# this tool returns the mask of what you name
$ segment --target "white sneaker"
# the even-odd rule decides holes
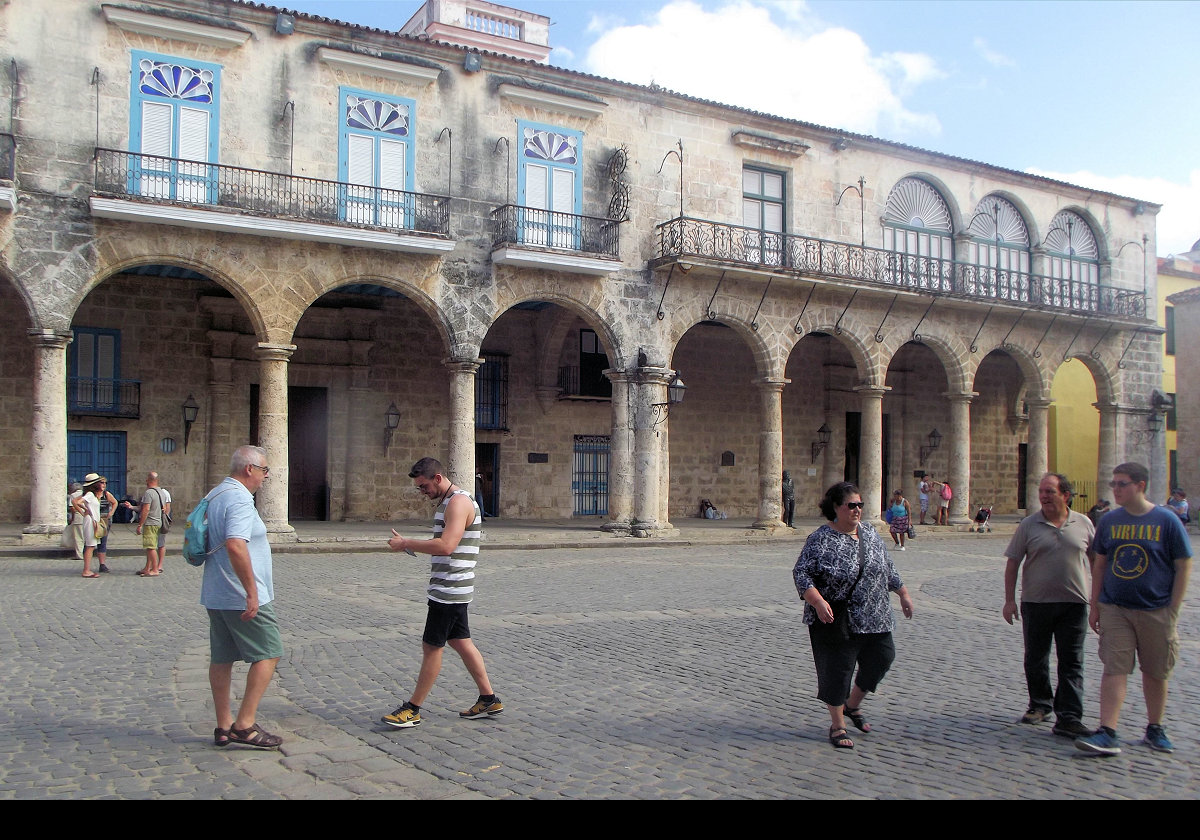
[[[902,544],[899,548],[900,551],[905,551],[906,549],[907,548],[903,545]]]

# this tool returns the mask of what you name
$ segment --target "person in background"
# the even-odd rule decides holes
[[[1186,493],[1182,488],[1174,488],[1171,492],[1170,498],[1166,501],[1166,506],[1176,513],[1176,514],[1185,525],[1190,521],[1189,506]]]
[[[900,489],[895,489],[889,507],[889,512],[891,517],[889,531],[894,543],[900,551],[904,551],[908,532],[911,522],[911,510],[910,505]]]

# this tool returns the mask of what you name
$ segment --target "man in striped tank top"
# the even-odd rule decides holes
[[[404,538],[394,530],[388,544],[391,550],[432,554],[432,572],[428,588],[428,616],[423,638],[423,656],[415,690],[407,702],[380,720],[395,728],[411,728],[421,724],[420,708],[431,691],[440,672],[444,647],[448,644],[458,653],[477,686],[480,697],[471,708],[460,713],[461,718],[474,719],[497,715],[503,711],[503,705],[492,689],[482,656],[470,638],[467,611],[474,589],[474,571],[479,552],[482,519],[478,505],[465,490],[461,489],[443,474],[443,466],[437,459],[426,457],[416,462],[409,474],[418,490],[438,505],[434,516],[433,537],[427,541]]]

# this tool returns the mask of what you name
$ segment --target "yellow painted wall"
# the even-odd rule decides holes
[[[1097,390],[1092,374],[1080,360],[1072,358],[1063,363],[1056,374],[1051,387],[1052,406],[1049,415],[1049,454],[1048,461],[1051,471],[1062,473],[1077,483],[1090,483],[1095,481],[1098,467],[1099,413],[1094,405],[1097,399]]]

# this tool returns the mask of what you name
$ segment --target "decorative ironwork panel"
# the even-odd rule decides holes
[[[137,419],[140,415],[140,381],[103,378],[68,377],[68,413],[76,415],[106,416]]]
[[[798,276],[854,281],[977,300],[1009,302],[1074,313],[1145,317],[1145,294],[1140,291],[1102,288],[1091,276],[1051,277],[1008,268],[957,262],[952,259],[873,248],[789,234],[769,234],[738,226],[680,216],[656,226],[659,258],[704,259],[788,273]]]
[[[133,200],[191,206],[214,206],[255,214],[308,221],[327,222],[350,226],[410,231],[442,237],[449,237],[449,197],[358,185],[215,164],[189,164],[194,169],[200,169],[208,189],[173,192],[167,189],[145,189],[145,180],[138,175],[144,168],[143,160],[170,161],[177,160],[97,148],[95,164],[95,193]],[[354,210],[365,196],[370,196],[372,205],[382,208],[378,213],[359,213]],[[183,175],[163,176],[182,179]]]
[[[495,229],[494,247],[509,244],[524,245],[612,257],[619,257],[619,222],[614,220],[505,204],[491,213]]]

